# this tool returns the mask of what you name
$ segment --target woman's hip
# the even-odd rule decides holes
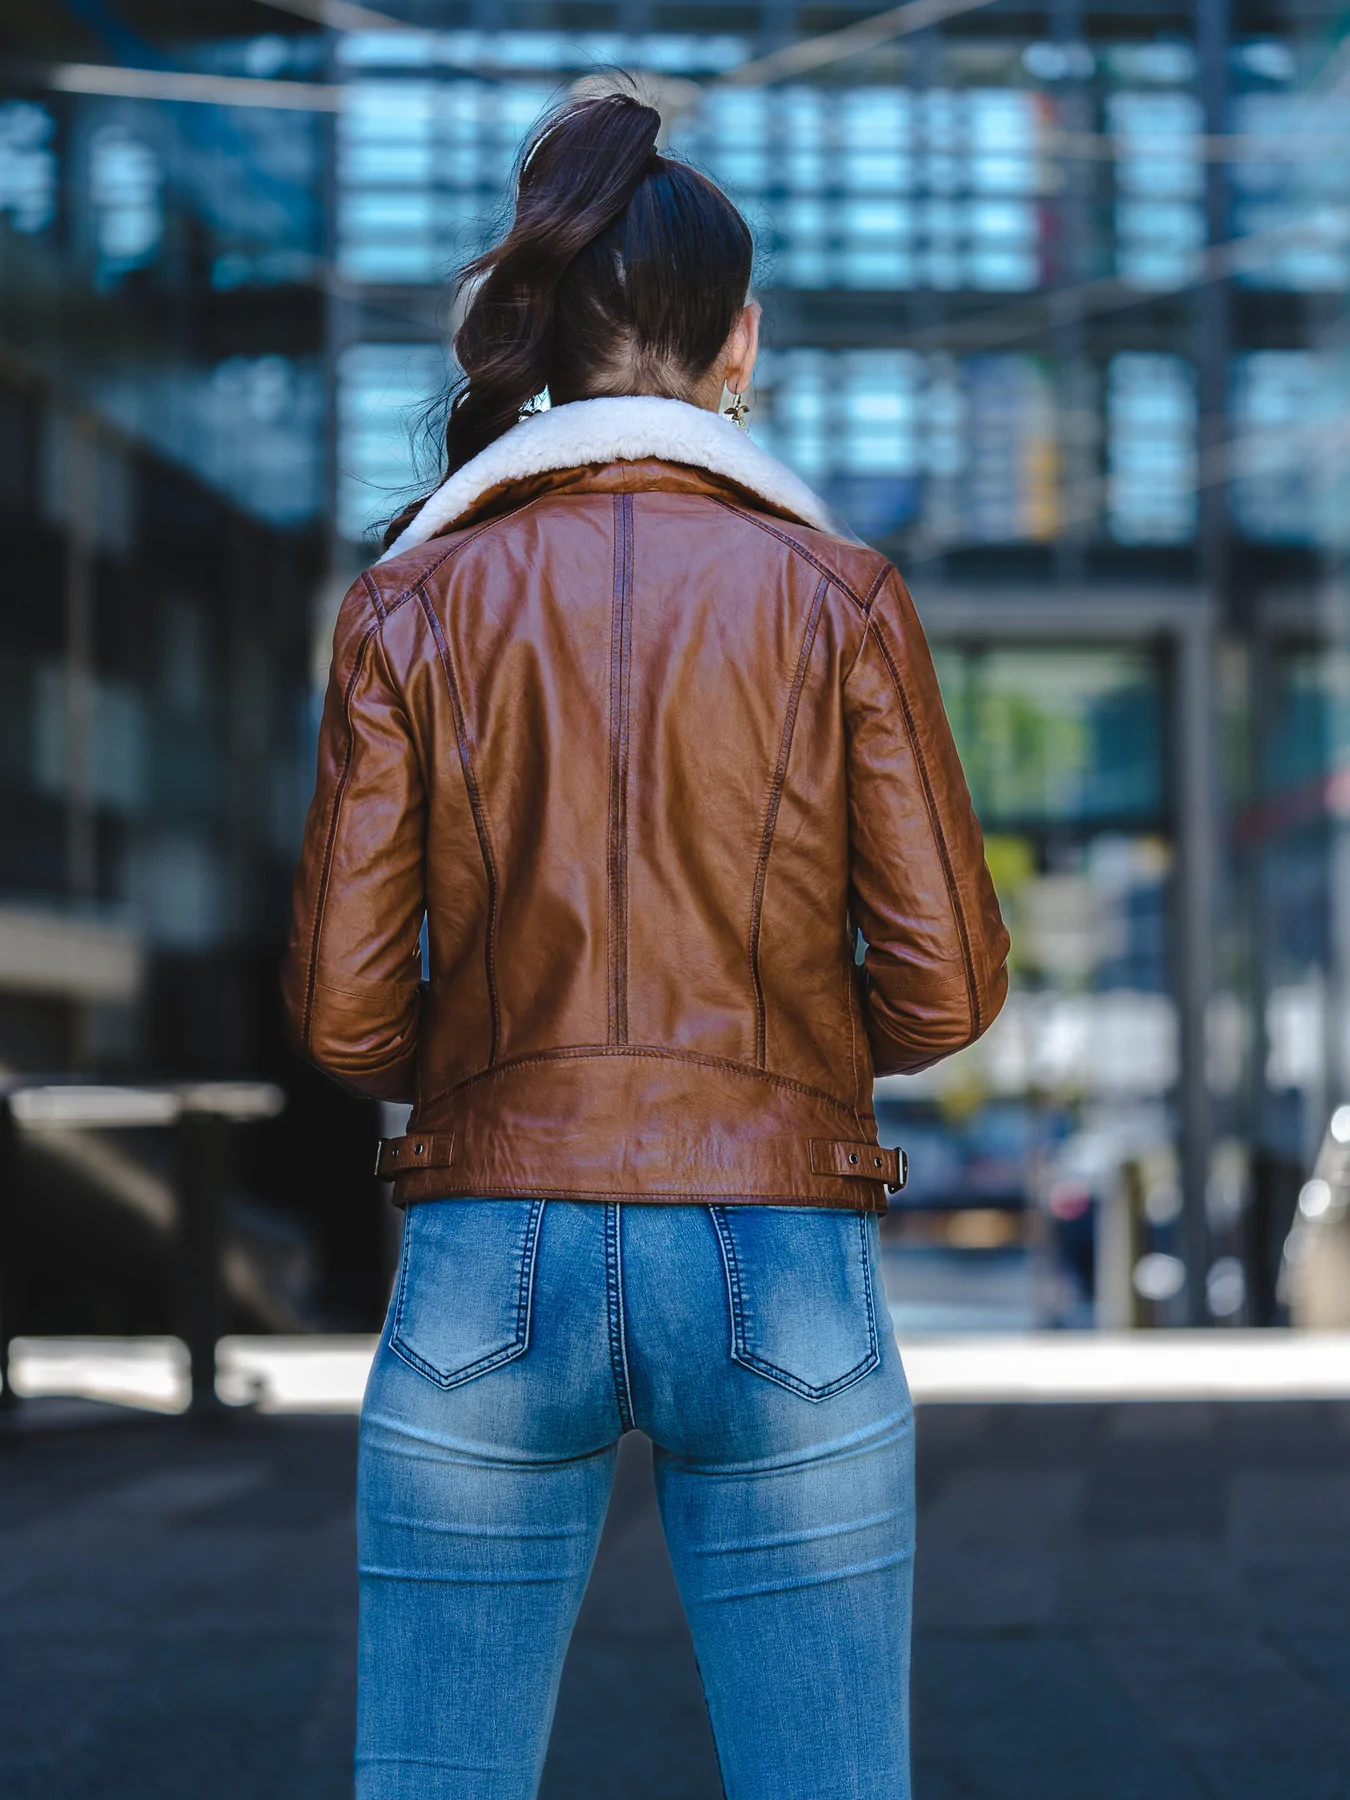
[[[824,1454],[858,1436],[909,1429],[910,1407],[881,1282],[875,1218],[837,1209],[493,1199],[428,1201],[408,1208],[397,1280],[366,1396],[362,1436],[366,1447],[410,1438],[448,1453],[553,1461],[594,1453],[637,1426],[673,1455],[727,1463]]]

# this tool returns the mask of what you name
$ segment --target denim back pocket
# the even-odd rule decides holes
[[[522,1355],[528,1347],[534,1270],[544,1201],[470,1200],[423,1201],[409,1207],[405,1221],[398,1284],[394,1302],[390,1346],[410,1366],[443,1388],[454,1387]]]
[[[812,1401],[823,1400],[851,1386],[879,1365],[880,1355],[872,1263],[872,1226],[862,1213],[822,1208],[794,1209],[758,1205],[747,1207],[710,1207],[724,1261],[731,1314],[733,1360]]]

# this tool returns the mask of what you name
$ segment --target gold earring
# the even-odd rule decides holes
[[[749,408],[744,398],[743,392],[731,392],[731,398],[732,404],[724,410],[724,416],[730,419],[738,428],[748,433],[748,422]]]

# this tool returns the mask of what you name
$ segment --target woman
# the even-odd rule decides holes
[[[620,1434],[637,1426],[654,1440],[661,1516],[696,1646],[726,1791],[735,1800],[899,1800],[908,1795],[907,1692],[913,1522],[912,1413],[877,1270],[877,1222],[902,1163],[876,1142],[873,1073],[916,1070],[976,1039],[1003,1002],[1007,941],[921,629],[900,578],[879,554],[838,533],[818,499],[715,409],[749,387],[758,342],[747,226],[710,181],[656,152],[657,112],[622,93],[573,104],[545,122],[526,151],[509,235],[469,269],[444,485],[392,526],[393,548],[348,594],[339,619],[285,981],[289,1013],[303,1053],[359,1093],[414,1104],[408,1135],[383,1144],[379,1166],[407,1210],[401,1270],[363,1408],[359,1486],[361,1613],[358,1790],[361,1800],[525,1800],[537,1790],[564,1653],[601,1531]]]

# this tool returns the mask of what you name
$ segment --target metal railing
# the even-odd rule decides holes
[[[21,1324],[25,1278],[22,1221],[25,1138],[74,1132],[166,1128],[176,1132],[176,1216],[172,1226],[177,1274],[178,1330],[189,1351],[190,1411],[199,1414],[220,1408],[216,1387],[216,1347],[225,1325],[223,1271],[231,1132],[236,1126],[276,1117],[286,1106],[281,1088],[264,1082],[214,1081],[181,1084],[99,1085],[18,1079],[0,1085],[0,1407],[13,1407],[18,1399],[10,1380],[10,1348]]]

